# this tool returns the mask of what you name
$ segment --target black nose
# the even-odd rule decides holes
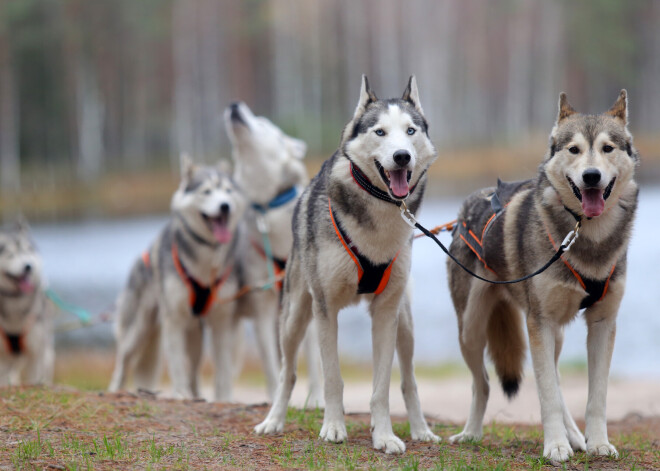
[[[230,110],[235,110],[239,108],[240,102],[233,102],[228,106],[232,109]]]
[[[596,186],[600,182],[601,178],[601,174],[599,170],[595,168],[589,168],[583,172],[582,178],[585,184],[589,186]]]
[[[24,275],[25,275],[29,274],[32,270],[32,268],[31,264],[26,264],[24,267]]]
[[[230,210],[230,207],[228,203],[222,203],[220,206],[220,212],[222,215],[226,215],[229,214]]]
[[[404,150],[398,150],[394,153],[393,158],[396,164],[402,167],[406,165],[410,162],[411,158],[411,157],[408,151]]]

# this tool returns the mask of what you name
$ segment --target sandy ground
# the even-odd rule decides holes
[[[471,380],[467,377],[453,377],[439,380],[424,379],[418,380],[418,389],[422,406],[426,415],[439,421],[460,423],[466,421],[471,401]],[[607,416],[610,421],[639,416],[645,417],[660,416],[660,381],[652,381],[636,379],[611,379],[608,387]],[[497,382],[491,380],[491,393],[485,417],[486,422],[494,420],[504,423],[540,423],[540,410],[538,398],[533,378],[530,372],[522,383],[518,396],[512,401],[507,400]],[[580,376],[570,376],[562,379],[562,391],[567,404],[575,419],[579,420],[584,418],[587,399],[587,378]],[[346,382],[344,388],[344,405],[347,413],[368,412],[371,392],[371,384],[367,382]],[[234,389],[234,401],[242,403],[251,404],[269,402],[264,389],[240,385]],[[390,389],[391,413],[397,415],[405,415],[405,408],[398,384],[393,383]],[[303,378],[297,384],[292,395],[292,405],[301,407],[305,404],[307,386]],[[211,387],[205,387],[204,396],[209,400],[212,396]]]

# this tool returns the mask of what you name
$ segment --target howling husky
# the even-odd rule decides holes
[[[340,373],[337,346],[337,319],[339,310],[363,299],[368,302],[372,321],[374,372],[374,390],[371,402],[373,447],[391,453],[402,453],[406,445],[393,433],[389,411],[389,388],[394,349],[398,352],[402,374],[402,389],[410,420],[412,438],[416,440],[439,441],[427,425],[421,411],[413,371],[413,335],[408,278],[411,263],[412,229],[400,216],[402,204],[415,214],[421,203],[426,181],[425,173],[437,155],[428,135],[428,126],[421,107],[415,78],[411,77],[402,99],[379,100],[363,75],[359,101],[353,117],[343,131],[339,150],[327,161],[298,201],[293,221],[294,241],[286,273],[280,331],[282,366],[276,398],[266,419],[254,429],[259,434],[277,433],[283,429],[287,406],[295,380],[295,367],[298,347],[312,316],[316,319],[324,378],[325,414],[320,436],[323,440],[339,443],[347,439],[343,405],[343,384]]]
[[[237,234],[246,204],[244,198],[229,175],[217,167],[195,166],[185,155],[182,161],[182,179],[179,187],[172,197],[172,219],[142,257],[137,259],[131,271],[127,287],[118,300],[115,334],[117,345],[117,359],[109,390],[114,391],[124,388],[129,368],[135,370],[135,382],[137,387],[153,388],[157,381],[161,336],[164,343],[171,381],[176,395],[183,398],[199,397],[198,373],[202,352],[202,320],[211,330],[215,394],[216,400],[226,400],[230,394],[234,368],[231,359],[234,342],[235,303],[218,303],[218,299],[231,297],[239,289],[235,258],[242,238]]]
[[[473,375],[473,401],[464,431],[450,439],[454,443],[482,437],[482,423],[489,392],[488,377],[484,364],[484,351],[487,345],[505,393],[510,397],[516,394],[521,377],[526,347],[523,328],[525,314],[541,409],[544,432],[544,457],[565,462],[576,449],[599,455],[617,455],[616,449],[609,443],[606,422],[607,382],[615,335],[617,314],[625,286],[627,248],[637,204],[638,189],[633,177],[639,158],[627,126],[627,94],[623,89],[613,107],[601,115],[582,115],[569,106],[565,93],[560,95],[558,119],[550,135],[548,151],[535,179],[516,183],[499,183],[497,188],[484,189],[469,196],[460,211],[450,250],[459,260],[477,274],[496,280],[514,279],[532,273],[552,257],[567,234],[575,228],[580,235],[561,259],[540,275],[518,284],[492,285],[473,278],[448,259],[449,286],[458,318],[461,351]],[[563,326],[572,320],[582,308],[588,329],[587,343],[589,384],[585,436],[581,433],[566,406],[560,390],[557,362],[563,344]]]
[[[41,269],[41,259],[30,237],[26,223],[20,219],[15,228],[0,231],[0,386],[24,383],[31,384],[52,382],[54,359],[53,317],[52,304],[47,300],[44,290]]]

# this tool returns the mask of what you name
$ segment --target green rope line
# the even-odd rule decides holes
[[[65,301],[51,289],[46,289],[45,293],[50,300],[59,308],[63,311],[69,312],[75,315],[83,325],[91,322],[92,317],[90,313],[85,309],[75,305],[69,303]]]
[[[261,289],[266,290],[270,289],[274,287],[275,279],[273,256],[267,229],[263,231],[260,231],[262,235],[263,246],[267,261],[268,279],[268,283],[264,285]]]

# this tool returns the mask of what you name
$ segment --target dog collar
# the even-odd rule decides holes
[[[373,196],[379,199],[398,206],[401,206],[403,200],[396,200],[391,197],[388,192],[386,192],[373,185],[369,179],[363,171],[349,159],[350,163],[350,168],[351,174],[355,182],[364,190]],[[408,196],[411,195],[417,186],[417,183],[409,190]]]
[[[297,197],[298,193],[296,186],[292,186],[292,187],[280,193],[267,203],[264,205],[256,203],[252,203],[252,208],[261,213],[265,213],[269,210],[282,206],[291,201]]]

